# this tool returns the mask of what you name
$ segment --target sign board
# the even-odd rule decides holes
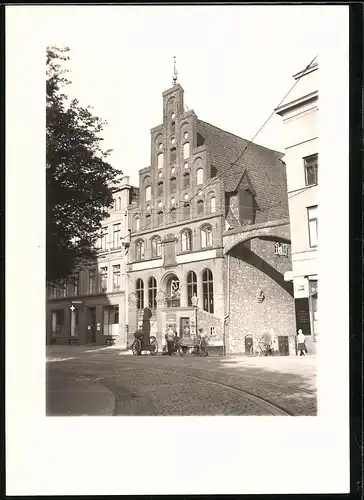
[[[293,284],[294,286],[294,297],[295,299],[304,298],[308,298],[309,296],[309,283],[307,278],[294,278]]]
[[[76,301],[78,300],[74,301],[71,301],[72,304],[81,304],[84,302],[80,301]]]
[[[296,334],[300,328],[302,331],[305,335],[311,335],[310,313],[309,308],[309,302],[308,298],[302,298],[298,299],[295,299],[295,304],[296,326]]]

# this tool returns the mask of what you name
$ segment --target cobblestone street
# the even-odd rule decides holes
[[[140,416],[245,415],[263,416],[278,415],[292,415],[311,416],[317,414],[316,383],[316,357],[267,357],[251,358],[242,356],[201,358],[192,355],[184,357],[176,356],[171,357],[158,355],[154,357],[149,355],[129,356],[114,348],[94,350],[64,347],[55,349],[49,348],[47,355],[47,414],[56,416],[65,415],[125,415]]]

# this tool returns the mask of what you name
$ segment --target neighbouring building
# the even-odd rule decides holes
[[[305,335],[309,351],[314,352],[319,333],[318,292],[319,273],[318,268],[318,147],[318,114],[319,64],[315,63],[305,70],[293,76],[298,81],[288,98],[276,111],[283,119],[285,134],[286,153],[284,159],[286,164],[289,207],[292,244],[292,269],[286,273],[286,279],[293,282],[296,314],[296,330],[302,329]]]
[[[129,288],[128,301],[128,347],[133,342],[135,330],[142,325],[143,311],[147,306],[151,311],[151,334],[156,335],[160,348],[165,342],[165,335],[168,325],[172,325],[178,336],[187,331],[192,335],[202,327],[208,336],[210,345],[226,352],[249,353],[256,339],[267,332],[274,338],[277,352],[287,355],[295,353],[295,331],[293,294],[292,283],[284,282],[284,273],[291,269],[291,248],[285,167],[281,153],[253,144],[243,139],[199,119],[193,110],[186,110],[184,103],[184,90],[174,77],[173,86],[163,93],[163,123],[151,129],[151,165],[139,171],[139,203],[129,207],[130,246],[127,268]],[[193,307],[195,293],[198,300],[198,308]]]
[[[130,185],[128,177],[123,177],[119,189],[113,195],[113,205],[110,209],[109,216],[103,223],[98,245],[99,251],[97,262],[91,264],[75,270],[74,276],[70,280],[48,290],[47,315],[47,344],[93,344],[102,345],[114,343],[122,346],[126,346],[128,315],[128,310],[126,306],[127,287],[126,270],[126,255],[128,251],[128,226],[128,207],[137,202],[138,196],[138,190]]]

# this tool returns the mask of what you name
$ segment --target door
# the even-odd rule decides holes
[[[88,310],[87,330],[86,335],[86,343],[88,344],[92,343],[96,343],[96,308],[91,306]]]
[[[253,338],[250,336],[246,337],[245,338],[245,354],[250,354],[251,350],[251,349],[253,346]]]
[[[288,336],[278,336],[278,350],[280,355],[287,356],[289,355],[289,345]]]
[[[187,317],[181,317],[180,320],[180,337],[190,337],[190,319]]]

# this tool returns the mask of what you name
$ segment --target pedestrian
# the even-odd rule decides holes
[[[297,348],[300,356],[306,356],[307,350],[305,342],[306,341],[305,336],[302,331],[302,329],[299,329],[298,331],[297,340],[298,346]]]
[[[168,355],[171,356],[172,356],[173,350],[174,338],[175,336],[171,325],[169,325],[166,336],[167,344]]]

